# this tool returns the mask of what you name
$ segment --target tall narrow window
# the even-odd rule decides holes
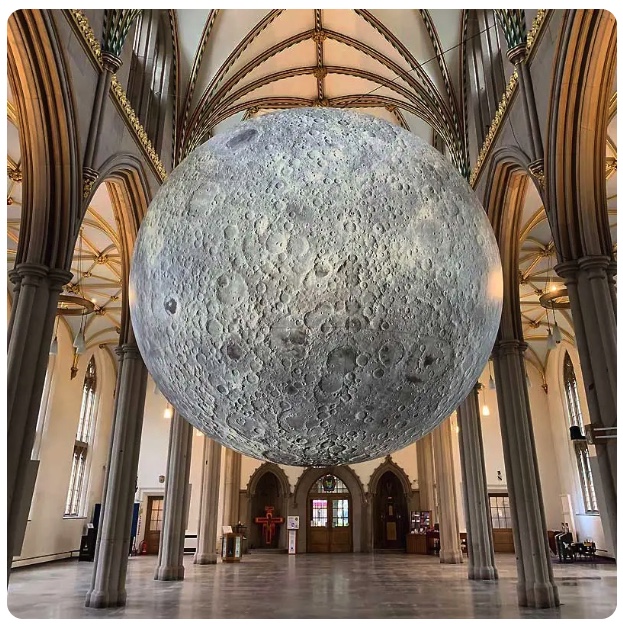
[[[583,497],[586,512],[594,513],[598,511],[593,479],[589,462],[588,447],[585,439],[573,439],[573,444]],[[568,421],[570,427],[574,426],[580,429],[582,435],[584,435],[584,427],[580,404],[576,378],[573,364],[567,351],[564,360],[563,373]]]
[[[70,480],[65,509],[65,516],[76,516],[80,514],[82,498],[84,491],[85,479],[87,468],[87,457],[93,434],[95,409],[96,375],[95,362],[93,356],[88,365],[84,380],[82,400],[79,422],[74,445]]]

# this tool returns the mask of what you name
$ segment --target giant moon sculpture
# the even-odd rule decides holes
[[[472,190],[440,153],[411,133],[380,119],[342,110],[315,108],[274,113],[248,121],[198,147],[174,170],[153,199],[139,232],[130,277],[130,307],[137,343],[151,375],[164,395],[191,424],[226,446],[253,457],[289,465],[325,465],[358,462],[386,455],[415,441],[443,421],[467,395],[486,364],[495,339],[501,312],[501,268],[497,246],[485,213]]]

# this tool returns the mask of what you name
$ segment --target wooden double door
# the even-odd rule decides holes
[[[352,551],[352,527],[351,500],[349,494],[339,494],[333,495],[326,494],[310,497],[308,504],[308,511],[311,515],[308,517],[307,546],[307,552],[342,553]]]
[[[158,554],[159,550],[160,534],[161,534],[163,517],[163,496],[148,496],[147,508],[146,525],[144,539],[147,546],[147,554]]]

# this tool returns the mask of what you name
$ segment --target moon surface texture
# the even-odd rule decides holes
[[[375,117],[329,108],[308,108],[273,113],[247,121],[199,146],[174,170],[156,194],[140,227],[130,275],[130,309],[138,346],[152,376],[162,393],[192,425],[226,446],[255,458],[296,466],[355,463],[384,456],[413,442],[440,424],[466,396],[487,363],[497,332],[502,306],[502,275],[497,244],[483,208],[467,183],[440,153],[410,132]]]

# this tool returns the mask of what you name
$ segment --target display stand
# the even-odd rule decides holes
[[[240,562],[242,553],[242,534],[232,532],[230,533],[225,533],[222,538],[222,549],[221,554],[223,562]]]
[[[299,516],[287,516],[288,542],[288,554],[297,554],[297,534],[299,527]]]

